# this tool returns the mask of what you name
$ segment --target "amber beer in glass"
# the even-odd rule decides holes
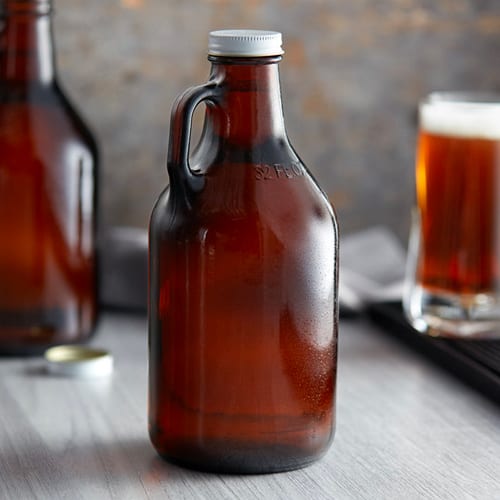
[[[278,71],[282,53],[280,33],[236,30],[211,33],[209,56],[213,68],[208,82],[185,92],[173,107],[168,162],[170,185],[159,198],[150,220],[149,429],[152,442],[162,457],[185,466],[211,471],[241,473],[275,472],[303,467],[324,455],[333,438],[335,425],[338,229],[333,209],[290,144],[284,128]],[[189,131],[194,107],[202,101],[206,103],[205,123],[200,142],[188,159]]]
[[[81,342],[88,338],[94,327],[97,312],[96,289],[96,205],[97,151],[93,136],[59,85],[56,73],[51,20],[52,4],[50,0],[0,0],[0,334],[0,352],[22,354],[39,352],[53,344]]]
[[[417,209],[415,213],[409,250],[408,280],[404,303],[408,318],[418,330],[437,336],[468,338],[489,338],[500,337],[500,96],[458,93],[430,94],[420,107],[420,127],[416,165]]]

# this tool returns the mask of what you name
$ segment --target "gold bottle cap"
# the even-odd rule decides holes
[[[75,345],[62,345],[50,348],[45,351],[45,357],[47,370],[50,374],[65,376],[86,378],[106,376],[112,373],[113,369],[113,358],[109,352],[105,350]]]

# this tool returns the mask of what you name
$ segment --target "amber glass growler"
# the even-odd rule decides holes
[[[205,84],[188,90],[176,101],[172,114],[168,162],[170,185],[160,196],[151,216],[150,231],[149,429],[152,443],[162,457],[182,465],[203,470],[238,473],[276,472],[302,467],[324,455],[334,436],[337,329],[337,275],[338,235],[336,219],[330,204],[292,148],[284,129],[277,64],[282,56],[280,33],[239,30],[212,32],[209,39],[210,80]],[[201,101],[207,105],[204,126],[198,146],[189,154],[190,130],[193,111]]]
[[[95,141],[84,123],[62,91],[56,78],[51,21],[51,0],[0,0],[0,282],[0,353],[37,353],[52,344],[78,342],[87,339],[93,329],[96,318],[96,247],[95,243],[96,203],[96,169],[97,155]]]

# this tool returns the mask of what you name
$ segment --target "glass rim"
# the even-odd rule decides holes
[[[437,105],[442,104],[451,105],[455,104],[460,105],[467,105],[469,104],[477,106],[500,106],[500,93],[489,91],[436,91],[428,94],[421,100],[420,105]]]
[[[453,137],[485,139],[498,141],[500,137],[500,95],[489,92],[435,92],[430,94],[419,104],[419,129],[428,133]]]

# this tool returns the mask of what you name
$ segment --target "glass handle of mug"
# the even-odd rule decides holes
[[[412,318],[413,300],[414,291],[418,280],[418,271],[421,240],[421,228],[420,213],[418,207],[413,207],[411,213],[411,221],[408,245],[406,266],[405,275],[405,281],[403,293],[403,308],[408,318]]]
[[[192,171],[189,164],[189,156],[192,122],[193,115],[196,108],[202,101],[209,100],[215,100],[218,94],[218,87],[215,81],[210,81],[205,84],[188,89],[178,97],[173,106],[171,117],[169,144],[167,159],[167,169],[169,174],[171,187],[173,192],[180,190],[187,196],[193,192],[198,192],[204,187],[204,177],[201,175]]]

